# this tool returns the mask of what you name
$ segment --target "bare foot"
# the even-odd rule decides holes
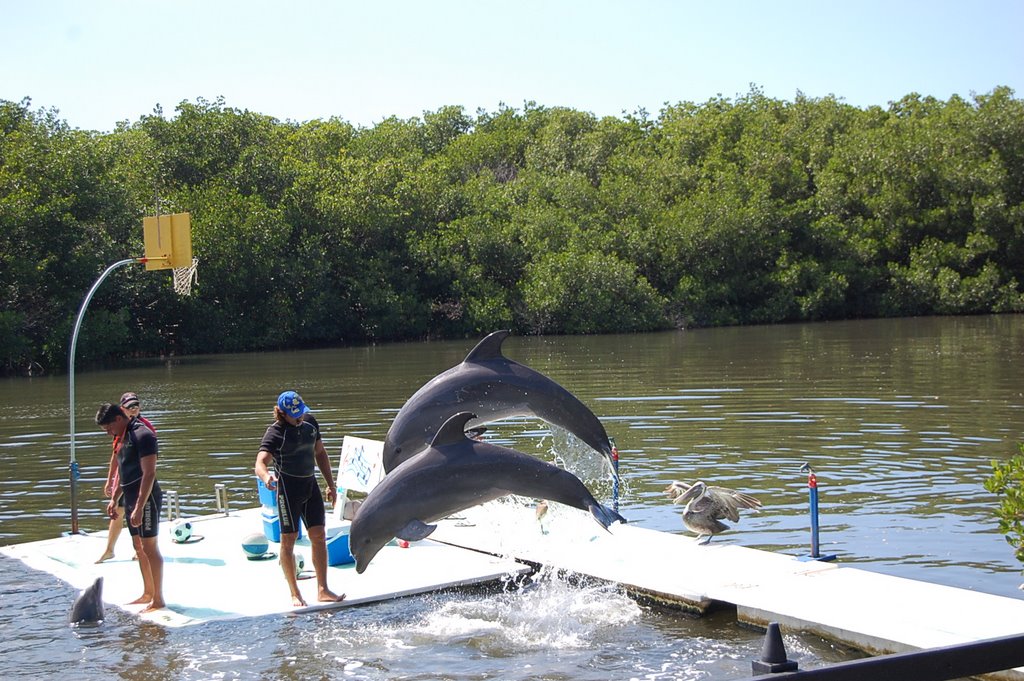
[[[147,604],[151,603],[153,600],[152,596],[146,594],[143,595],[134,600],[129,602],[128,605]]]
[[[99,559],[94,562],[98,564],[106,561],[112,559],[114,555],[113,551],[105,551]]]
[[[152,612],[166,607],[163,601],[154,601],[148,605],[140,611],[140,614]]]
[[[325,589],[319,591],[318,598],[319,602],[341,602],[346,596],[345,594],[337,595],[329,590]]]
[[[303,607],[307,605],[305,601],[301,595],[292,595],[292,603],[294,607]]]

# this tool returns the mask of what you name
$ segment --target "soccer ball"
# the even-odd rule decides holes
[[[294,553],[294,561],[296,573],[297,578],[304,570],[305,568],[305,563],[303,555],[300,553]]]
[[[261,533],[254,533],[244,538],[242,542],[242,549],[248,559],[255,560],[262,558],[266,553],[269,547],[269,543],[265,535]]]
[[[176,543],[183,543],[188,541],[192,536],[192,524],[188,521],[178,521],[172,525],[170,529],[172,540]]]

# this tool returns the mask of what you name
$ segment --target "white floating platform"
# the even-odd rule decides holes
[[[335,593],[347,595],[343,602],[318,603],[308,538],[299,540],[295,550],[304,556],[306,568],[298,583],[308,607],[292,608],[289,592],[277,559],[247,560],[241,546],[242,537],[262,531],[262,517],[259,508],[192,518],[194,541],[179,544],[170,540],[169,523],[162,520],[159,544],[164,560],[164,595],[168,607],[139,617],[172,628],[211,621],[348,607],[449,588],[492,582],[532,571],[522,563],[427,540],[402,548],[393,542],[382,549],[362,575],[356,573],[353,564],[328,567],[328,585]],[[142,606],[124,605],[142,594],[142,580],[127,528],[119,537],[114,559],[100,564],[93,563],[106,549],[106,532],[65,536],[29,543],[0,547],[0,553],[23,561],[27,566],[49,573],[81,590],[91,585],[99,575],[104,577],[103,594],[104,603],[136,614]],[[276,554],[278,545],[271,542],[269,551]]]
[[[764,626],[773,621],[785,628],[814,633],[877,655],[940,647],[1024,633],[1024,601],[870,572],[829,562],[803,561],[794,557],[734,545],[721,537],[702,547],[691,537],[618,524],[606,531],[588,514],[553,503],[545,519],[537,521],[533,509],[506,502],[494,502],[462,512],[463,520],[445,520],[431,536],[439,541],[510,557],[621,584],[631,592],[703,612],[716,603],[735,604],[739,621]],[[1024,667],[994,674],[987,678],[1024,680]]]

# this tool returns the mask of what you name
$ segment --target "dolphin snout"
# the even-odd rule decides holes
[[[384,545],[378,545],[374,546],[370,540],[366,539],[361,542],[352,542],[351,549],[352,554],[355,559],[355,567],[357,574],[362,574]]]

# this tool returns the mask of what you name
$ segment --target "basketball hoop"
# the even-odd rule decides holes
[[[197,279],[197,270],[198,260],[193,258],[190,267],[173,268],[173,284],[175,292],[181,296],[190,296],[192,285]]]

